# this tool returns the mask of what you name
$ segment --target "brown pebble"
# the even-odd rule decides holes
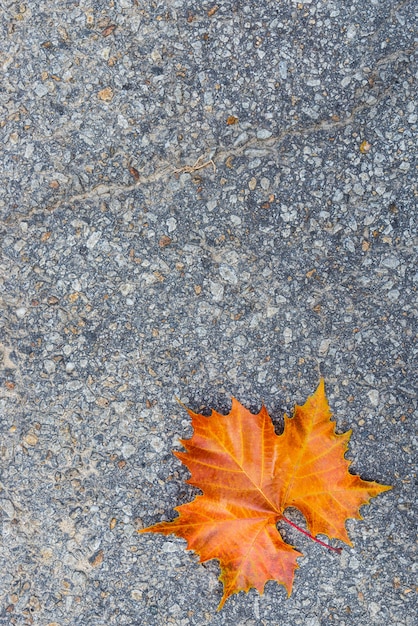
[[[113,33],[116,28],[116,25],[114,24],[110,24],[112,25],[107,26],[101,33],[103,37],[107,37]]]
[[[92,567],[96,567],[102,564],[104,557],[104,552],[103,550],[99,550],[89,558],[89,561],[92,566]]]
[[[106,87],[98,92],[98,95],[97,93],[99,99],[105,102],[110,102],[113,98],[114,94],[112,88],[110,87]]]
[[[217,4],[207,11],[207,15],[210,17],[211,17],[217,12],[219,8]]]
[[[129,173],[133,176],[136,181],[138,181],[140,177],[139,171],[135,168],[131,166],[129,168]]]
[[[28,433],[24,439],[24,441],[28,446],[32,446],[32,447],[36,445],[38,441],[38,437],[33,433]]]
[[[162,248],[167,246],[171,244],[172,243],[172,239],[168,236],[167,235],[163,235],[160,239],[159,242],[159,246]]]

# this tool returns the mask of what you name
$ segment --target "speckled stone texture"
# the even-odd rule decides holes
[[[15,2],[0,0],[0,295],[1,299],[0,366],[0,510],[2,518],[0,596],[0,623],[9,626],[300,626],[413,626],[416,614],[415,539],[417,380],[417,125],[416,2],[387,0],[228,0],[224,1],[60,0]],[[303,554],[291,598],[273,581],[260,597],[254,590],[231,597],[221,612],[215,612],[222,593],[216,561],[202,565],[179,538],[136,534],[139,528],[176,515],[172,508],[194,497],[186,470],[170,452],[191,434],[189,418],[175,397],[194,410],[229,411],[231,394],[255,412],[264,402],[280,431],[284,414],[314,391],[322,373],[339,431],[354,429],[348,456],[357,474],[395,487],[362,509],[364,520],[347,523],[355,547],[345,546],[341,556],[326,551],[289,527],[279,530]]]

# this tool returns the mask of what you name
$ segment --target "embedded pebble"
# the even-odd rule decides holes
[[[373,405],[371,406],[378,406],[380,397],[379,395],[379,391],[375,389],[371,389],[367,394],[371,404]]]

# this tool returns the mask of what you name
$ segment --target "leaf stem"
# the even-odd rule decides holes
[[[342,550],[342,548],[336,548],[318,539],[305,530],[301,528],[283,515],[282,514],[281,518],[290,525],[314,541],[327,548],[340,554]]]

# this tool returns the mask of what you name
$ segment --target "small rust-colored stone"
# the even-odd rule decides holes
[[[114,95],[113,91],[111,87],[106,87],[98,92],[98,95],[97,93],[99,99],[105,102],[109,102],[113,99]]]
[[[115,527],[117,523],[117,519],[116,518],[112,518],[110,521],[109,526],[110,530],[113,530]]]
[[[50,237],[51,235],[51,231],[47,231],[42,234],[41,239],[42,242],[46,242]]]
[[[159,246],[162,248],[167,246],[171,244],[172,243],[172,239],[168,236],[167,235],[163,235],[160,239],[159,242]]]
[[[129,168],[129,172],[133,177],[136,181],[138,181],[140,177],[139,171],[135,168],[131,166]]]
[[[103,37],[107,37],[113,33],[116,28],[116,26],[115,24],[111,24],[105,28],[101,33]]]
[[[102,564],[104,557],[104,552],[101,548],[101,550],[99,550],[95,553],[89,558],[89,561],[92,566],[93,567],[97,567]]]
[[[126,461],[122,459],[123,460],[118,461],[118,465],[117,463],[119,469],[123,469],[126,465]]]
[[[53,305],[57,305],[59,302],[59,298],[55,296],[49,296],[47,300],[48,305],[53,306]]]
[[[210,17],[211,17],[218,11],[219,7],[218,5],[214,5],[212,8],[207,11],[207,15]]]

